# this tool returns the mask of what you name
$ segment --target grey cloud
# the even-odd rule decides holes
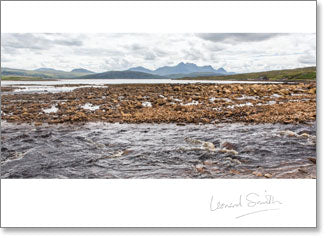
[[[126,46],[128,47],[123,47],[129,50],[130,50],[130,54],[135,56],[137,57],[141,57],[145,60],[155,60],[157,56],[164,56],[168,55],[167,53],[157,48],[151,48],[151,47],[140,44],[135,44],[137,43],[130,45]]]
[[[83,44],[84,43],[80,40],[74,39],[50,39],[46,38],[42,35],[29,33],[21,34],[15,33],[17,34],[3,34],[1,35],[2,41],[2,46],[6,49],[10,48],[13,49],[20,49],[41,50],[48,49],[50,48],[58,45],[63,46],[82,46]],[[52,36],[58,36],[58,34],[54,35]]]
[[[148,48],[139,44],[132,44],[130,47],[130,49],[134,51],[138,51],[147,49]]]
[[[14,55],[16,54],[18,49],[9,47],[2,47],[1,50],[1,54],[4,55]]]
[[[121,33],[114,34],[110,33],[85,34],[47,33],[13,34],[6,33],[1,35],[2,43],[1,52],[3,67],[23,68],[28,69],[40,67],[51,67],[66,70],[73,68],[82,67],[99,72],[107,70],[117,70],[124,69],[134,66],[143,66],[152,69],[166,65],[174,65],[181,61],[216,67],[225,67],[228,71],[245,72],[257,70],[271,69],[282,67],[298,67],[303,64],[307,66],[315,64],[315,34],[294,34],[234,33],[216,33],[198,34],[192,33],[184,34],[149,34]],[[252,62],[252,65],[244,65],[244,62]]]
[[[157,47],[153,47],[136,43],[134,43],[134,44],[126,46],[121,45],[121,47],[126,49],[131,50],[132,55],[134,52],[136,55],[143,56],[148,60],[149,58],[153,59],[156,57],[164,57],[174,53],[161,49]]]
[[[154,52],[157,56],[162,57],[167,56],[171,54],[170,52],[167,52],[157,48],[154,48]]]
[[[224,47],[213,44],[208,45],[203,47],[207,47],[205,48],[211,51],[218,52],[219,51],[223,51],[225,48]]]
[[[73,50],[74,54],[78,55],[91,56],[109,56],[118,55],[122,55],[122,52],[118,51],[119,50],[115,50],[100,48],[78,48]]]
[[[147,60],[155,60],[156,56],[151,52],[149,52],[145,54],[144,59]]]
[[[3,56],[1,56],[1,62],[10,62],[11,60],[10,59]]]
[[[239,42],[255,42],[264,41],[278,36],[283,34],[277,33],[200,33],[195,35],[205,40],[207,40],[213,42],[221,42],[231,44],[235,44]]]
[[[125,59],[124,58],[112,57],[114,58],[109,58],[104,60],[103,67],[104,69],[111,70],[122,70],[130,67],[131,65],[131,63]]]
[[[308,55],[303,55],[298,58],[298,62],[302,63],[303,64],[316,64],[316,60],[315,55],[314,55],[306,54]]]
[[[190,49],[188,50],[183,50],[183,52],[185,55],[185,57],[184,58],[188,60],[197,61],[195,60],[203,59],[204,57],[201,51],[194,49]]]
[[[54,40],[53,42],[58,45],[71,46],[82,46],[83,44],[83,42],[79,40],[75,40],[71,39],[73,40]]]
[[[48,41],[41,38],[36,37],[32,34],[12,34],[8,35],[3,33],[2,38],[2,46],[6,49],[10,48],[19,49],[38,49],[36,50],[43,49],[49,47],[48,42]]]
[[[130,45],[127,48],[132,51],[129,53],[135,56],[140,57],[141,57],[145,60],[154,60],[156,57],[156,51],[153,50],[149,47],[145,46],[141,44],[135,44],[137,43]]]

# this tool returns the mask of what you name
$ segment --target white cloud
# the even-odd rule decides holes
[[[130,34],[126,33],[122,34],[39,34],[6,34],[1,34],[1,49],[2,67],[33,69],[40,67],[50,67],[63,70],[69,70],[80,67],[99,72],[110,70],[122,70],[137,66],[142,66],[152,69],[167,65],[174,65],[180,62],[191,62],[200,65],[211,65],[215,68],[224,67],[227,71],[240,72],[258,71],[300,67],[315,65],[316,34],[253,34],[249,33],[231,34]]]

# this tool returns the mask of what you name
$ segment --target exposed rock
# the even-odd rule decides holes
[[[273,177],[272,176],[272,174],[268,173],[264,174],[264,177],[269,178]]]
[[[213,161],[211,160],[206,160],[202,163],[204,163],[204,165],[213,165]]]
[[[215,147],[213,143],[209,142],[204,142],[203,145],[203,147],[209,150],[215,150]]]
[[[264,175],[260,172],[256,171],[255,170],[252,174],[258,177],[262,177]]]
[[[197,164],[195,167],[198,172],[202,173],[206,170],[203,169],[205,168],[204,165],[200,164]]]
[[[233,155],[238,155],[238,152],[234,150],[222,149],[220,149],[219,152],[223,153],[227,153]]]
[[[240,172],[238,170],[232,169],[229,171],[231,174],[240,174]]]
[[[312,162],[314,164],[316,164],[316,158],[314,158],[311,157],[307,159]]]
[[[97,121],[132,123],[175,123],[181,125],[188,123],[202,124],[227,122],[264,123],[279,123],[294,124],[311,122],[316,120],[316,85],[312,83],[307,84],[302,83],[293,85],[285,84],[234,84],[230,85],[202,84],[183,84],[179,85],[161,84],[109,85],[103,88],[87,87],[75,89],[71,92],[54,93],[2,95],[2,119],[14,122],[44,122],[57,123]],[[57,104],[58,110],[50,113],[44,113],[42,109],[50,107]],[[80,108],[88,103],[97,108],[93,111]],[[297,136],[296,132],[288,132],[285,136]],[[237,150],[226,144],[225,149]],[[308,137],[305,133],[300,133],[300,137]],[[275,100],[273,105],[268,102]],[[216,99],[211,102],[211,98]]]
[[[298,134],[292,131],[288,130],[284,131],[279,132],[281,133],[279,134],[284,135],[291,137],[297,137],[298,135]]]
[[[306,169],[302,168],[298,168],[298,171],[302,173],[308,173],[308,171]]]
[[[310,136],[310,135],[306,133],[303,133],[299,136],[305,138],[309,138]]]
[[[237,146],[235,144],[228,142],[224,142],[221,144],[221,148],[224,148],[228,150],[237,150]]]
[[[316,88],[311,88],[309,91],[310,94],[316,94]]]
[[[177,123],[178,126],[186,126],[186,124],[184,123]]]

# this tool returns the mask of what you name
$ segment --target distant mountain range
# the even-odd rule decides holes
[[[10,68],[1,68],[1,75],[8,76],[12,76],[31,77],[49,79],[53,79],[57,78],[68,79],[79,77],[92,73],[94,72],[90,71],[89,71],[85,69],[74,69],[70,72],[59,70],[58,70],[51,68],[40,68],[33,70],[14,69]]]
[[[7,68],[1,68],[1,74],[7,76],[38,77],[36,78],[54,79],[58,78],[67,79],[81,78],[90,79],[149,79],[175,78],[208,76],[230,75],[235,73],[227,72],[224,68],[214,69],[211,65],[205,66],[198,66],[192,63],[185,63],[181,62],[175,66],[167,66],[161,67],[155,70],[150,70],[146,68],[140,66],[131,68],[127,70],[121,71],[109,71],[101,73],[96,73],[92,71],[82,68],[77,68],[70,71],[64,71],[51,68],[40,68],[33,70],[27,70]]]
[[[102,73],[90,74],[79,77],[79,78],[84,79],[163,79],[167,77],[152,74],[141,72],[127,70],[125,71],[109,71]]]
[[[171,78],[192,77],[193,75],[198,76],[222,75],[226,75],[235,74],[231,72],[227,72],[224,68],[220,68],[216,70],[211,66],[210,65],[206,66],[197,66],[196,64],[190,63],[185,63],[181,62],[175,66],[166,66],[158,68],[155,70],[150,70],[141,66],[128,69],[128,70],[141,72],[159,75],[162,76],[170,77]]]

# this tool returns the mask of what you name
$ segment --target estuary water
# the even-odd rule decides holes
[[[69,92],[74,90],[78,88],[87,87],[104,87],[105,85],[116,84],[181,84],[197,83],[212,84],[212,83],[219,84],[231,84],[235,83],[250,84],[257,83],[261,84],[274,83],[281,83],[279,82],[251,81],[229,81],[207,80],[185,80],[163,79],[57,79],[59,80],[33,81],[2,81],[0,86],[7,87],[15,87],[14,91],[8,92],[3,92],[3,94],[13,94],[36,93],[50,93]]]
[[[199,83],[216,83],[220,84],[243,83],[281,83],[279,82],[253,81],[235,81],[203,80],[187,80],[165,79],[57,79],[59,80],[31,81],[1,81],[1,86],[18,85],[55,85],[78,84],[96,85],[117,84],[161,84],[159,83],[166,84],[176,84]]]
[[[68,124],[35,126],[28,124],[19,124],[2,122],[1,129],[1,178],[153,178],[316,178],[316,166],[310,159],[316,156],[316,127],[315,123],[308,125],[262,124],[254,125],[248,125],[239,123],[208,125],[145,124],[92,123],[80,124]]]

